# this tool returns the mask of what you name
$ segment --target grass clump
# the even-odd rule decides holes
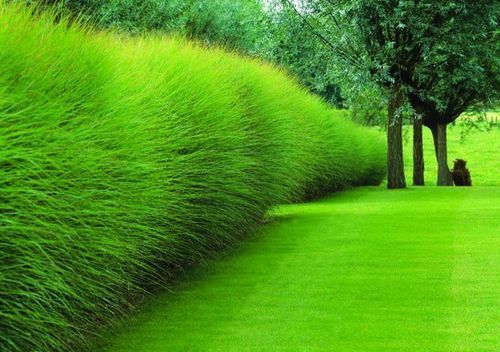
[[[156,282],[177,267],[234,242],[257,225],[271,205],[315,197],[324,193],[355,185],[380,183],[384,176],[384,145],[376,134],[355,125],[297,86],[295,82],[268,65],[216,50],[207,50],[182,41],[157,37],[126,39],[111,33],[99,33],[62,21],[55,25],[51,15],[33,15],[33,9],[0,2],[0,332],[0,351],[69,351],[100,325],[122,314],[147,283]]]

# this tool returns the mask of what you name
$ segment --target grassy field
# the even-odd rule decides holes
[[[24,7],[23,2],[0,2],[0,351],[73,351],[117,319],[121,319],[147,291],[176,276],[180,270],[240,241],[262,224],[273,205],[303,201],[355,186],[379,184],[384,177],[385,153],[381,134],[355,124],[298,85],[294,79],[264,62],[172,38],[150,35],[127,37],[111,32],[104,33]],[[463,339],[465,347],[491,347],[498,341],[487,338],[498,311],[484,308],[496,303],[497,288],[491,281],[497,265],[494,256],[498,189],[401,191],[391,193],[375,188],[355,191],[318,203],[281,208],[274,216],[281,220],[265,228],[233,257],[213,262],[199,276],[175,286],[175,293],[159,297],[134,323],[134,328],[111,344],[136,351],[209,350],[271,349],[324,348],[325,344],[369,349],[398,343],[398,351],[419,344],[425,347],[440,346]],[[458,155],[469,160],[475,186],[496,184],[498,134],[470,136],[471,154]],[[449,147],[452,159],[457,146]]]
[[[277,204],[308,199],[352,186],[379,184],[384,176],[384,140],[373,131],[356,125],[299,86],[293,78],[265,63],[215,49],[208,49],[189,42],[152,35],[129,38],[111,32],[102,33],[39,13],[18,2],[0,1],[0,352],[42,352],[71,351],[111,320],[121,317],[144,291],[208,254],[235,243],[261,224],[270,207]]]
[[[458,123],[456,126],[449,126],[448,131],[448,158],[450,168],[453,168],[453,160],[458,158],[465,159],[471,174],[473,185],[488,186],[500,186],[500,178],[499,174],[500,166],[500,127],[494,127],[488,131],[484,131],[476,129],[470,131],[461,144],[460,138],[465,128]],[[435,185],[437,178],[437,167],[432,138],[430,130],[424,127],[424,159],[426,164],[425,179],[427,185]],[[411,128],[407,128],[404,135],[406,135],[404,148],[405,158],[405,171],[407,183],[411,185],[412,177],[412,132]]]
[[[497,248],[500,244],[497,229],[500,224],[500,179],[495,171],[499,169],[500,134],[497,127],[487,131],[473,130],[461,144],[462,127],[458,125],[449,128],[449,160],[460,157],[468,160],[474,183],[474,188],[439,188],[434,186],[387,192],[383,187],[359,189],[339,194],[315,203],[278,207],[271,214],[272,221],[240,248],[189,273],[173,289],[148,300],[135,316],[100,340],[99,348],[106,352],[193,351],[379,351],[497,351],[500,347],[500,286],[497,281],[500,264]],[[435,184],[436,167],[431,134],[424,131],[427,184]],[[406,138],[405,153],[407,180],[411,183],[411,138]]]
[[[428,187],[388,192],[381,188],[364,188],[342,193],[318,202],[281,207],[274,211],[277,220],[265,227],[239,249],[191,273],[171,292],[166,292],[147,302],[132,320],[125,322],[117,334],[104,340],[99,350],[110,352],[237,351],[433,351],[437,352],[456,351],[492,352],[500,349],[500,287],[498,281],[499,263],[500,187],[448,188]]]

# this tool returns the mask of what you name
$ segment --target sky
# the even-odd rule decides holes
[[[267,9],[271,3],[279,1],[280,0],[262,0],[263,4],[264,4],[264,8]],[[295,5],[298,10],[302,9],[301,8],[301,2],[302,4],[303,0],[291,0]]]

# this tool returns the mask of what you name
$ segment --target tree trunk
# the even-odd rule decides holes
[[[451,173],[448,166],[447,157],[447,125],[438,123],[430,127],[433,135],[436,156],[438,167],[438,171],[437,186],[453,186],[453,181]]]
[[[402,118],[401,109],[403,101],[403,93],[401,92],[400,85],[396,84],[392,89],[389,100],[388,109],[388,122],[387,139],[388,143],[387,162],[388,183],[386,188],[391,189],[405,188],[406,186],[404,172],[402,133]]]
[[[424,162],[423,147],[422,130],[423,122],[421,118],[414,116],[413,129],[413,185],[418,186],[424,186]]]

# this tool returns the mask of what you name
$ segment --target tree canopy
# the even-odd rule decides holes
[[[58,5],[64,11],[72,15],[83,16],[86,20],[96,24],[101,27],[109,28],[128,33],[135,34],[147,31],[160,31],[166,33],[176,33],[207,44],[215,44],[245,52],[254,52],[256,39],[262,36],[263,27],[260,23],[263,19],[262,5],[260,0],[233,1],[229,0],[138,0],[42,0],[42,3],[49,5]],[[33,0],[27,0],[29,4]]]
[[[443,125],[453,121],[468,108],[482,104],[491,104],[498,100],[498,40],[495,40],[499,6],[497,1],[491,0],[469,1],[411,0],[404,1],[368,0],[304,0],[300,1],[280,0],[282,6],[292,8],[319,40],[329,46],[333,55],[349,69],[351,81],[363,86],[368,77],[379,86],[387,89],[389,95],[388,108],[388,188],[405,187],[402,156],[401,129],[404,100],[408,99],[415,111],[423,115],[423,121],[428,127]],[[442,175],[450,175],[446,162],[446,130],[441,128],[441,132],[433,131],[440,170],[437,184],[445,184]]]

